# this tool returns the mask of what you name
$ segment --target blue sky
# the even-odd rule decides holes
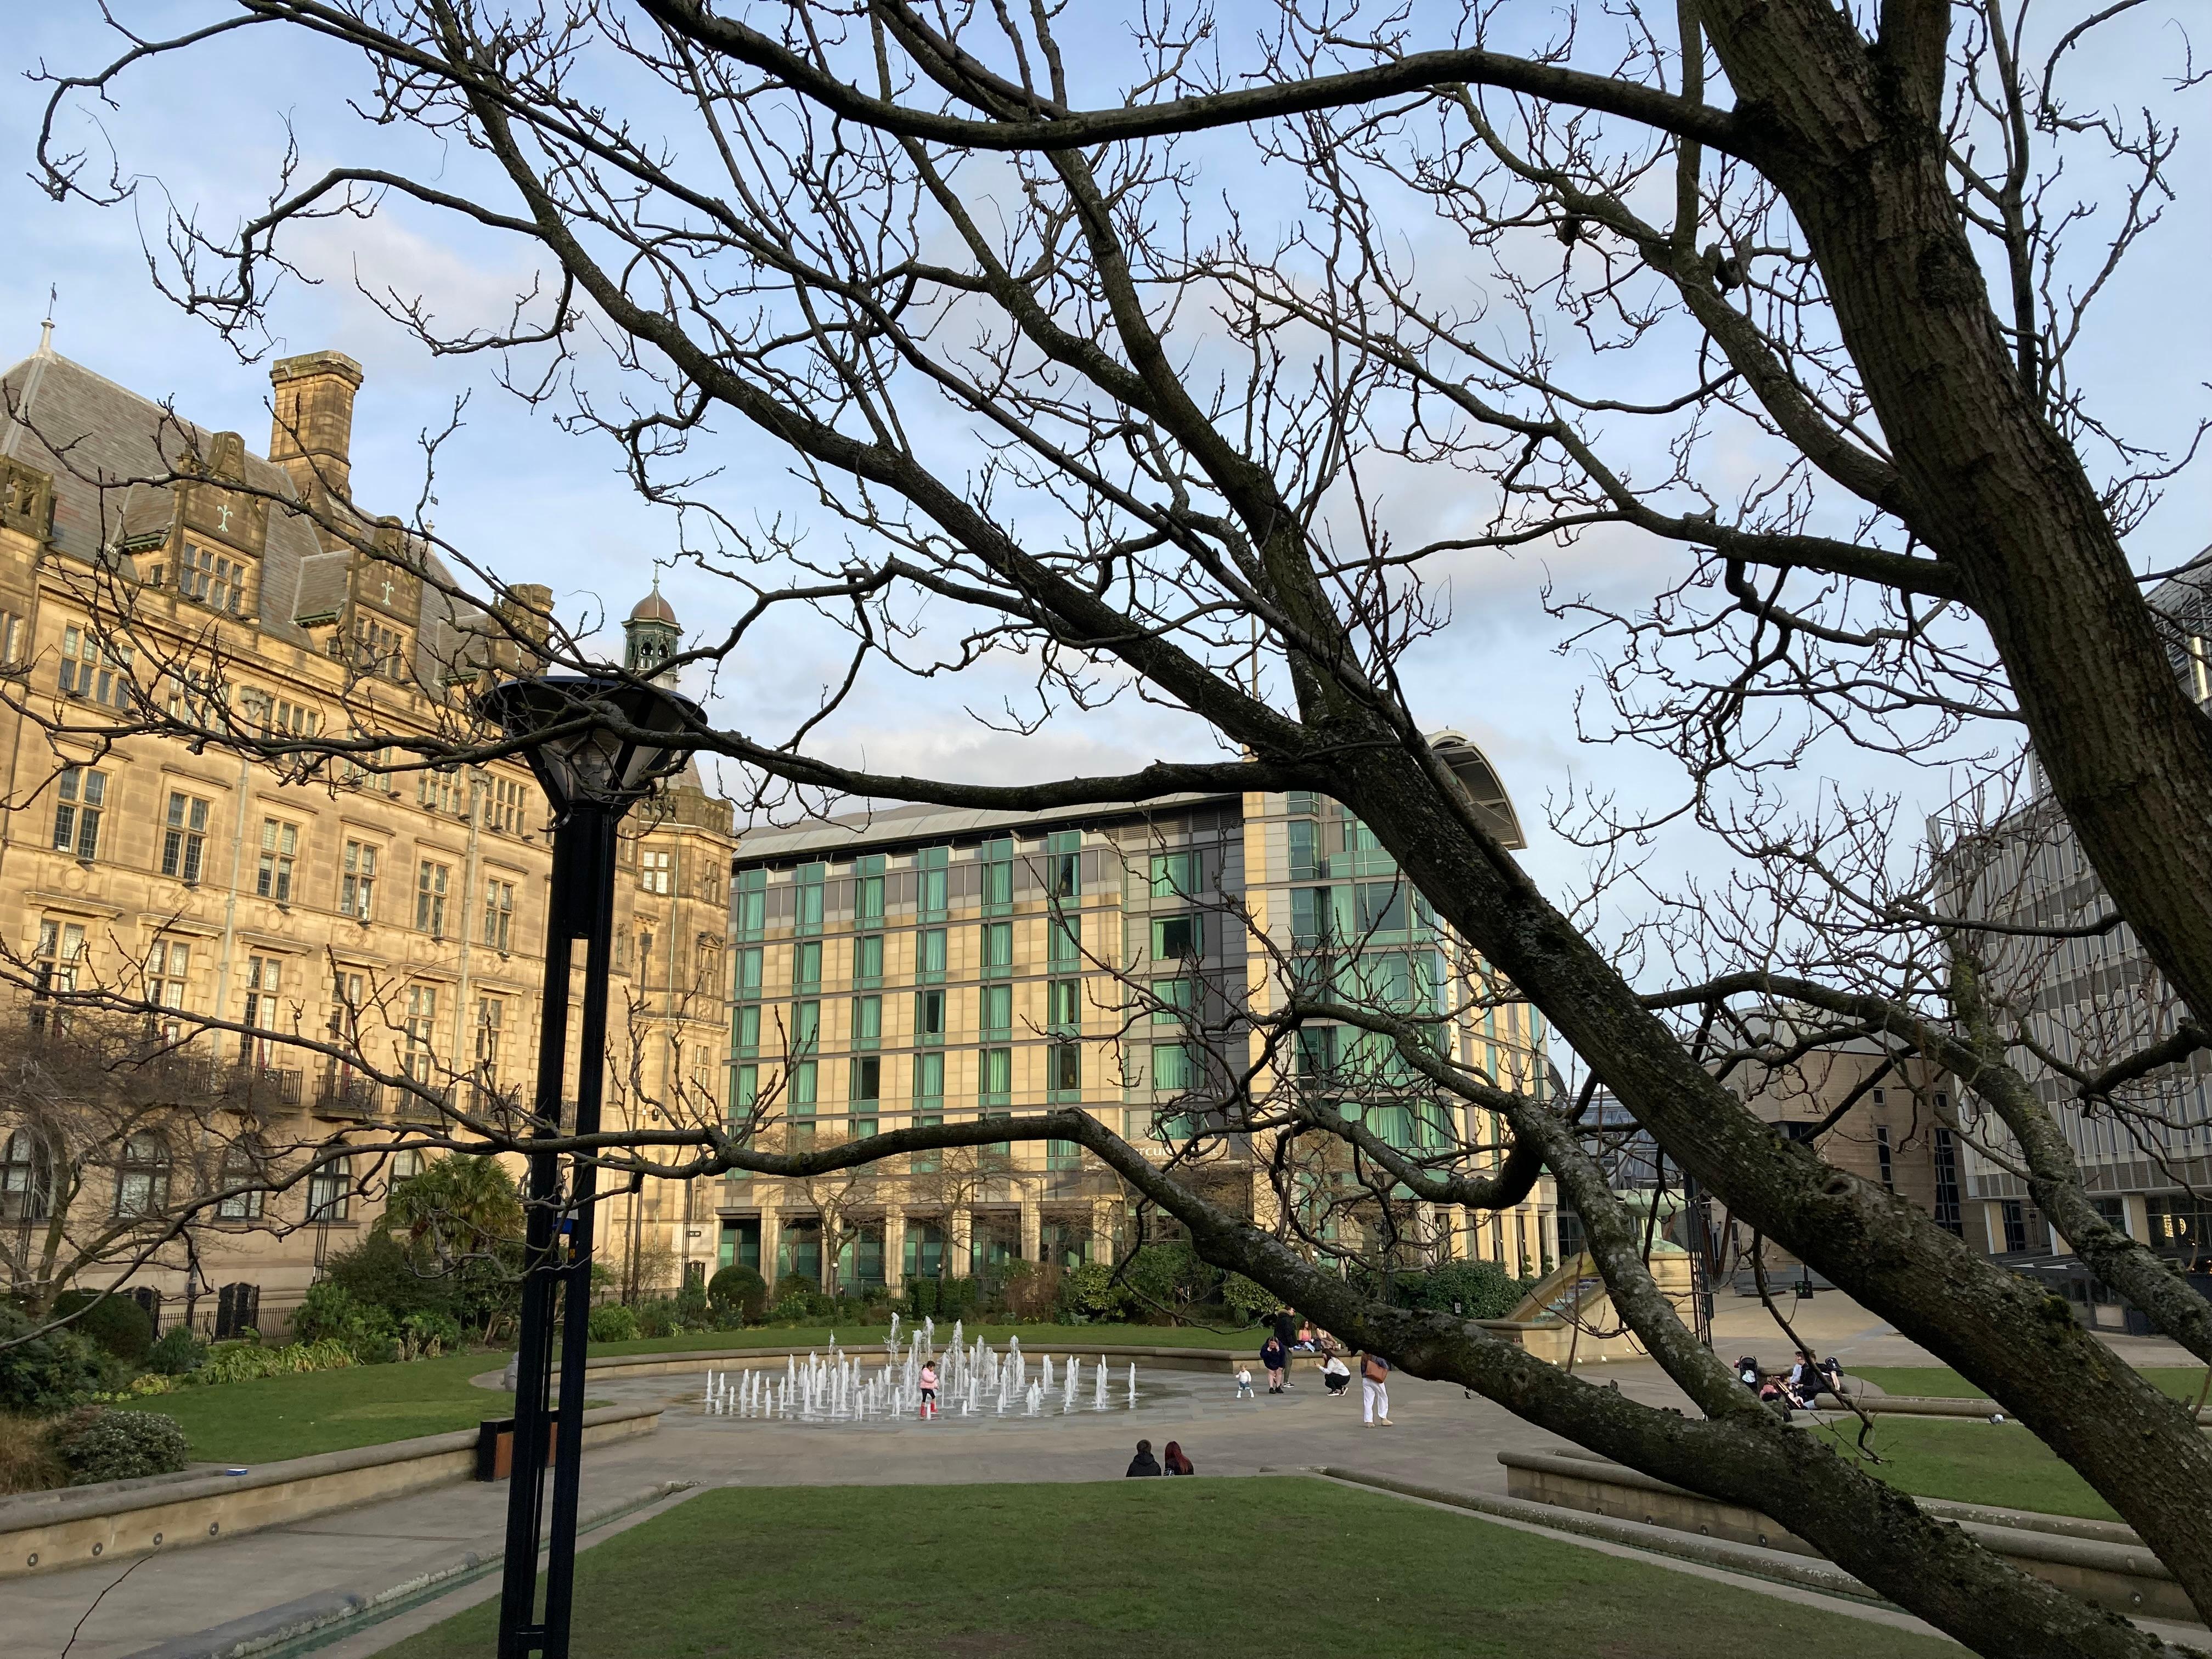
[[[481,359],[432,359],[353,291],[352,278],[422,289],[449,315],[496,301],[521,269],[513,248],[441,225],[396,217],[327,225],[304,246],[321,287],[294,286],[275,308],[276,355],[335,346],[367,366],[354,436],[356,497],[378,510],[408,511],[422,483],[418,434],[442,426],[456,398],[469,398],[466,424],[442,456],[433,515],[439,529],[513,579],[549,581],[568,611],[627,608],[675,544],[673,522],[635,497],[604,440],[568,435],[492,385]],[[1626,745],[1578,742],[1572,708],[1594,665],[1556,649],[1565,630],[1538,603],[1547,571],[1626,595],[1674,569],[1668,550],[1613,539],[1562,559],[1535,550],[1467,573],[1455,584],[1453,625],[1413,660],[1409,683],[1424,720],[1469,730],[1492,752],[1534,834],[1530,866],[1555,894],[1572,887],[1583,855],[1542,830],[1543,804],[1578,786],[1617,791],[1631,803],[1667,799],[1677,780],[1666,763]],[[149,188],[137,211],[52,204],[27,175],[44,89],[19,76],[0,82],[0,222],[11,228],[0,268],[0,362],[31,350],[52,288],[58,349],[210,426],[267,441],[266,374],[153,290],[140,249],[141,229],[159,231],[160,199]],[[353,71],[317,44],[264,29],[255,38],[131,76],[94,131],[80,114],[69,129],[79,143],[112,143],[126,167],[223,223],[265,193],[291,114],[309,144],[343,124],[335,103]],[[2121,276],[2075,365],[2106,413],[2148,441],[2173,442],[2204,410],[2212,312],[2200,302],[2209,229],[2202,159],[2185,149],[2166,222]],[[1068,720],[1026,741],[991,732],[962,714],[979,688],[892,682],[868,689],[830,739],[838,757],[986,780],[1119,769],[1154,757],[1209,753],[1188,722],[1133,702]],[[2076,55],[2081,100],[2137,104],[2157,96],[2141,64],[2179,54],[2178,20],[2196,9],[2174,0],[2109,44]],[[21,61],[82,70],[111,50],[90,5],[30,8],[13,21]],[[723,683],[732,708],[787,714],[837,666],[817,650],[742,663]],[[2212,539],[2202,469],[2177,485],[2130,544],[2142,568],[2173,565]],[[736,441],[717,449],[716,499],[735,508],[806,506],[767,445]],[[1919,811],[1940,804],[1944,783],[1827,744],[1792,787],[1902,790]],[[694,571],[678,569],[667,587],[687,624],[711,624],[729,614],[730,595]],[[213,15],[211,4],[131,6],[133,27],[153,32]],[[1443,510],[1404,479],[1409,533],[1421,533]],[[1670,842],[1655,873],[1701,867],[1711,848]],[[417,165],[444,165],[419,139],[399,138]]]

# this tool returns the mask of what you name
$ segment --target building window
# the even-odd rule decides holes
[[[332,988],[333,1001],[327,1029],[332,1043],[357,1055],[359,1015],[365,1000],[365,975],[359,971],[339,969],[333,972]],[[343,1061],[332,1060],[332,1076],[342,1083],[353,1079],[353,1067]]]
[[[483,796],[483,827],[493,832],[514,835],[522,833],[526,785],[520,781],[494,775],[490,781],[490,787]]]
[[[1319,824],[1310,818],[1294,818],[1288,824],[1288,878],[1292,882],[1315,881],[1325,878],[1328,872],[1326,858],[1321,854],[1318,844]]]
[[[809,1054],[818,1048],[820,1038],[820,1002],[814,1000],[804,1000],[793,1004],[791,1032],[792,1051],[795,1054]]]
[[[250,954],[248,966],[243,1024],[255,1031],[278,1031],[281,1020],[282,959]],[[256,1036],[246,1038],[248,1056],[253,1064],[266,1066],[272,1058],[274,1045],[268,1037]]]
[[[1933,1152],[1935,1169],[1934,1221],[1956,1236],[1963,1237],[1963,1218],[1956,1145],[1953,1130],[1939,1124],[1933,1130]]]
[[[460,779],[449,770],[428,770],[416,773],[417,803],[430,811],[461,816],[465,811],[465,799]]]
[[[248,1222],[261,1218],[265,1194],[262,1187],[265,1159],[259,1147],[251,1139],[242,1138],[226,1146],[219,1165],[218,1185],[227,1194],[219,1200],[216,1208],[218,1220]]]
[[[164,937],[155,940],[149,954],[146,975],[148,1000],[158,1007],[181,1011],[185,1006],[191,948],[186,940]],[[164,1040],[174,1043],[182,1035],[181,1024],[173,1020],[163,1020],[161,1027]]]
[[[943,1043],[945,1036],[945,993],[940,989],[918,991],[916,994],[915,1042],[921,1045]]]
[[[1060,970],[1072,969],[1079,963],[1081,956],[1081,915],[1078,913],[1054,913],[1048,918],[1048,964],[1053,969]]]
[[[365,922],[372,918],[380,849],[374,844],[349,840],[344,842],[342,862],[340,902],[341,914]]]
[[[856,988],[878,987],[882,983],[884,935],[875,933],[856,937],[854,945],[854,982]]]
[[[1885,1125],[1876,1125],[1875,1129],[1875,1143],[1880,1179],[1885,1189],[1893,1193],[1895,1189],[1892,1147],[1889,1127]]]
[[[168,798],[160,872],[190,884],[200,880],[210,807],[208,800],[173,791]]]
[[[2008,1200],[2000,1202],[2000,1213],[2004,1253],[2010,1255],[2025,1253],[2029,1247],[2024,1204],[2020,1200]]]
[[[986,985],[981,988],[979,1000],[979,1024],[986,1036],[1010,1037],[1012,1026],[1012,987],[1006,985]]]
[[[735,937],[740,941],[761,939],[765,932],[766,870],[755,868],[739,872],[736,876],[732,905],[732,920]]]
[[[1010,921],[983,923],[981,930],[982,956],[981,974],[984,978],[1001,978],[1010,976],[1012,970],[1012,924]]]
[[[1156,961],[1194,961],[1203,956],[1201,917],[1195,913],[1178,915],[1153,918],[1152,925],[1152,955]]]
[[[113,1213],[118,1217],[152,1217],[164,1212],[167,1202],[171,1162],[167,1141],[158,1132],[138,1131],[125,1137],[118,1163]]]
[[[640,854],[639,868],[639,887],[644,891],[661,895],[672,895],[675,886],[674,852],[665,849],[642,849]]]
[[[309,1180],[307,1219],[311,1223],[337,1223],[347,1219],[352,1186],[350,1158],[340,1156],[313,1170]]]
[[[272,723],[273,733],[310,739],[319,734],[319,714],[312,708],[279,698],[274,704]]]
[[[1053,1042],[1048,1051],[1048,1088],[1055,1101],[1061,1101],[1081,1097],[1082,1088],[1080,1043],[1071,1039]]]
[[[283,905],[290,901],[298,844],[298,826],[277,819],[264,819],[256,878],[256,894]]]
[[[1150,892],[1154,899],[1174,898],[1188,902],[1195,898],[1200,890],[1200,857],[1194,850],[1152,854],[1150,861]]]
[[[854,919],[857,927],[865,927],[880,924],[884,915],[884,858],[883,854],[862,855],[857,861],[854,900]]]
[[[793,982],[794,992],[815,991],[819,988],[822,978],[823,945],[819,942],[809,940],[794,944],[793,956]]]
[[[1192,1086],[1193,1071],[1189,1046],[1182,1043],[1155,1042],[1151,1049],[1151,1085],[1156,1095],[1170,1096],[1184,1093]]]
[[[850,1133],[855,1139],[878,1133],[882,1061],[878,1056],[854,1056],[850,1064],[849,1097],[851,1117]]]
[[[403,678],[404,639],[399,632],[366,614],[356,615],[354,631],[354,664],[360,672],[397,680]]]
[[[54,848],[67,853],[87,863],[96,859],[108,775],[101,772],[71,766],[62,770],[58,778],[52,842]]]
[[[985,915],[1010,915],[1012,906],[1013,843],[1010,839],[1001,838],[988,843],[983,852],[981,904]]]
[[[1405,889],[1395,881],[1364,883],[1356,884],[1356,923],[1360,938],[1404,933],[1407,927]]]
[[[981,1103],[986,1108],[1011,1106],[1012,1091],[1012,1052],[1010,1048],[994,1047],[981,1049],[979,1067]]]
[[[0,608],[0,666],[18,667],[22,663],[26,627],[24,619],[20,614]]]
[[[818,934],[822,931],[823,911],[823,889],[827,867],[820,862],[800,866],[794,873],[794,931],[800,935]]]
[[[874,1048],[880,1045],[882,1032],[882,999],[879,994],[854,998],[851,1009],[852,1021],[851,1045],[854,1049]]]
[[[1154,1024],[1187,1024],[1194,1019],[1197,1009],[1198,981],[1187,977],[1152,980],[1149,988],[1153,1004],[1150,1022]],[[1331,1030],[1334,1028],[1300,1027],[1302,1036],[1309,1030]]]
[[[178,592],[184,597],[228,614],[242,615],[246,594],[246,568],[241,562],[188,541],[182,547],[179,565]]]
[[[131,653],[125,647],[105,651],[92,631],[73,625],[64,629],[58,668],[59,689],[64,695],[119,709],[130,702]]]
[[[945,977],[947,963],[946,930],[941,928],[923,929],[916,934],[915,957],[915,977],[918,981],[925,983],[941,981]]]
[[[434,1040],[438,1010],[439,991],[436,986],[416,984],[409,988],[406,1016],[403,1030],[402,1069],[416,1085],[429,1085],[434,1068]]]
[[[917,899],[921,921],[943,921],[948,911],[948,881],[949,848],[940,847],[924,849],[916,855],[919,873]]]
[[[789,1077],[788,1115],[791,1119],[794,1146],[802,1146],[812,1145],[818,1096],[818,1062],[810,1059],[790,1066]]]
[[[48,1218],[52,1192],[51,1158],[45,1140],[29,1127],[20,1127],[12,1132],[0,1147],[0,1221],[33,1222]]]
[[[441,939],[446,934],[446,904],[451,874],[450,866],[427,860],[419,862],[416,915],[416,930]]]
[[[1054,832],[1048,836],[1046,881],[1048,899],[1055,902],[1078,900],[1081,897],[1080,852],[1082,836],[1081,830]]]
[[[477,1082],[485,1088],[495,1088],[498,1083],[504,1024],[504,1001],[499,998],[485,997],[477,1000],[475,1039],[475,1067]]]
[[[758,1056],[762,1010],[760,1005],[755,1003],[737,1008],[733,1037],[733,1048],[736,1057],[749,1059]]]
[[[78,969],[85,951],[86,929],[82,924],[41,918],[35,953],[40,988],[58,992],[70,992],[76,989]]]
[[[738,999],[757,999],[762,995],[764,952],[762,947],[757,945],[739,949],[736,953],[735,994]]]
[[[1048,1023],[1049,1029],[1056,1034],[1071,1035],[1079,1033],[1082,1024],[1082,988],[1079,980],[1060,980],[1049,982],[1048,988]]]
[[[483,944],[502,954],[509,953],[516,888],[514,882],[488,877],[484,896],[482,935]]]

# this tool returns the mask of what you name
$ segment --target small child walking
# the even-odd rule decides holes
[[[920,1372],[921,1416],[926,1419],[937,1415],[938,1372],[933,1362],[925,1362]]]
[[[1235,1374],[1237,1387],[1237,1399],[1243,1400],[1255,1398],[1253,1387],[1251,1373],[1248,1366],[1240,1366]]]

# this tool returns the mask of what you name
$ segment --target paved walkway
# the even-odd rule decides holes
[[[1392,1383],[1394,1428],[1363,1428],[1358,1392],[1328,1399],[1310,1371],[1291,1395],[1237,1401],[1229,1377],[1139,1366],[1139,1408],[1113,1410],[1042,1419],[823,1426],[703,1416],[697,1404],[704,1372],[592,1383],[595,1399],[667,1401],[659,1431],[587,1453],[582,1504],[588,1514],[669,1481],[749,1486],[1081,1481],[1120,1476],[1136,1437],[1180,1441],[1206,1475],[1250,1474],[1337,1462],[1450,1487],[1503,1492],[1499,1450],[1559,1448],[1566,1443],[1455,1387],[1401,1377]],[[344,1587],[374,1593],[500,1547],[507,1488],[463,1483],[204,1546],[31,1578],[0,1588],[0,1626],[10,1659],[58,1659],[82,1620],[69,1659],[117,1659],[304,1597]],[[1931,1363],[1923,1352],[1839,1294],[1826,1293],[1790,1309],[1802,1333],[1850,1364]],[[1789,1347],[1757,1301],[1724,1297],[1716,1316],[1716,1346],[1729,1357],[1751,1351],[1778,1364]],[[1680,1406],[1682,1396],[1653,1364],[1579,1366],[1652,1404]],[[2138,1364],[2185,1359],[2170,1343],[2114,1342]],[[378,1638],[366,1632],[343,1651],[373,1652]],[[465,1592],[439,1604],[449,1611],[471,1598]]]

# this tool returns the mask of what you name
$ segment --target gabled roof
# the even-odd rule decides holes
[[[52,475],[53,484],[52,548],[68,558],[132,571],[132,550],[161,539],[176,516],[175,491],[161,480],[185,471],[192,457],[210,454],[215,433],[45,347],[0,374],[0,454]],[[312,644],[299,619],[334,616],[343,604],[349,550],[325,551],[312,520],[300,513],[276,507],[270,512],[260,575],[259,628],[301,647]],[[437,685],[460,640],[454,605],[438,592],[425,591],[417,641],[416,671],[424,685]],[[240,462],[243,483],[282,500],[298,499],[289,473],[247,448]],[[434,580],[447,579],[447,569],[434,558],[428,562]]]

